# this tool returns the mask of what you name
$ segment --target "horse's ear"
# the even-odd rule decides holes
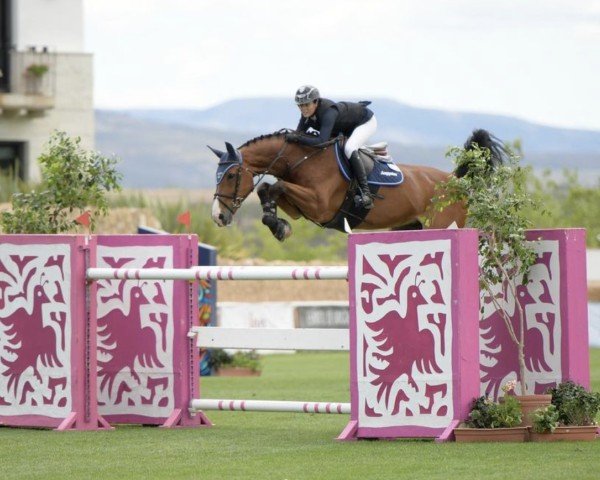
[[[225,143],[227,150],[227,151],[232,158],[236,158],[237,156],[235,149],[230,142],[226,142]]]
[[[220,159],[224,154],[225,153],[214,148],[209,145],[206,146]]]

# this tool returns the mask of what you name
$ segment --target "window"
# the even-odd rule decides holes
[[[11,0],[0,0],[0,92],[3,91],[8,92],[10,89],[9,55],[12,47],[11,31]]]
[[[0,141],[0,174],[17,176],[21,179],[25,178],[24,158],[25,150],[25,143],[21,142],[6,142]]]

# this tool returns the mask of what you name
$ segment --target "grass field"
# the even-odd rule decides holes
[[[431,441],[376,441],[338,442],[334,440],[346,424],[348,417],[344,415],[323,415],[207,412],[215,427],[207,429],[164,430],[146,427],[122,426],[111,432],[63,432],[0,428],[0,479],[62,479],[111,478],[284,479],[347,479],[352,478],[389,479],[560,479],[575,478],[579,480],[600,478],[600,442],[503,444],[437,444]],[[265,356],[263,374],[258,378],[234,378],[218,377],[202,379],[202,396],[209,398],[247,398],[329,401],[349,401],[347,353],[302,354]],[[600,349],[591,349],[592,389],[600,391]]]

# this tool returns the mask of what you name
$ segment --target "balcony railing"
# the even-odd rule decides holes
[[[54,107],[54,102],[56,75],[56,55],[47,51],[38,51],[34,49],[26,51],[19,51],[13,50],[9,52],[9,85],[8,92],[0,92],[0,108],[3,113],[16,113],[29,114],[44,111]]]

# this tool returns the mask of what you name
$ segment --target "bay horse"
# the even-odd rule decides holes
[[[321,146],[314,147],[285,142],[286,129],[281,131],[253,138],[236,149],[226,141],[226,152],[209,147],[219,158],[217,173],[217,183],[212,210],[212,218],[218,226],[228,226],[242,203],[255,189],[255,177],[273,176],[278,180],[273,184],[262,183],[257,190],[263,209],[263,222],[278,240],[283,241],[293,233],[289,222],[277,217],[277,206],[294,219],[304,217],[320,226],[343,230],[338,222],[335,226],[332,222],[347,197],[349,183],[340,172],[335,156],[333,141]],[[381,186],[375,199],[373,209],[363,212],[361,218],[354,218],[354,228],[368,230],[391,229],[399,230],[424,228],[421,219],[427,219],[426,228],[446,228],[455,223],[458,228],[464,227],[466,220],[466,209],[462,203],[452,204],[442,211],[434,211],[431,201],[435,194],[436,186],[448,179],[450,175],[464,176],[469,166],[460,166],[452,173],[427,166],[397,164],[404,176],[403,184],[391,187]],[[492,166],[502,162],[504,149],[500,141],[483,129],[474,131],[465,144],[466,149],[473,148],[472,144],[491,150],[488,163]]]

